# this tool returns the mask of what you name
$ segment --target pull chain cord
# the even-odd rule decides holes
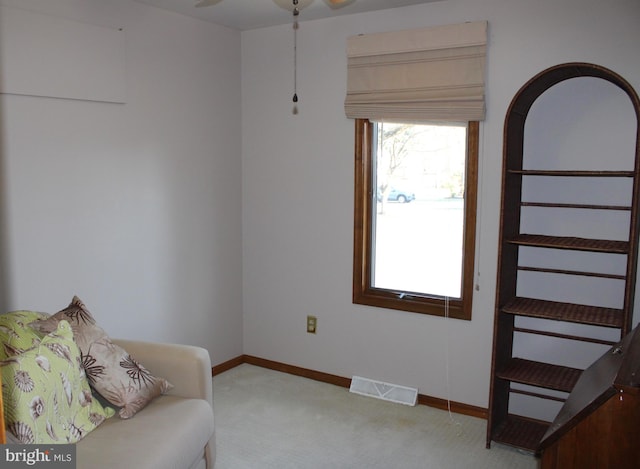
[[[445,295],[445,310],[446,332],[445,357],[446,388],[447,396],[447,407],[449,416],[450,424],[454,425],[456,429],[456,434],[459,438],[463,433],[462,426],[460,422],[455,419],[451,410],[450,391],[449,368],[450,365],[449,360],[449,297]]]
[[[298,0],[293,0],[293,14],[294,20],[293,24],[294,36],[294,87],[293,104],[294,102],[293,111],[294,115],[298,113],[297,102],[298,102],[297,89],[297,37],[298,23],[297,18],[299,14],[298,4]]]

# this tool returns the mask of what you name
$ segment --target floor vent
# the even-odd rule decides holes
[[[353,375],[350,387],[350,392],[362,395],[411,406],[416,406],[418,389],[377,381]]]

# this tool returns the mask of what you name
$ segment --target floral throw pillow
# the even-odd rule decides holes
[[[68,307],[46,319],[33,322],[29,325],[44,334],[54,330],[60,320],[67,320],[73,329],[75,340],[82,353],[82,360],[90,385],[110,403],[121,408],[117,414],[124,419],[132,417],[155,397],[165,393],[173,387],[167,380],[153,375],[123,348],[113,343],[103,329],[99,326],[83,302],[76,295]]]
[[[48,318],[48,314],[30,311],[15,311],[0,315],[0,361],[12,356],[17,355],[36,346],[40,343],[40,337],[28,324],[34,321]]]
[[[81,362],[81,354],[73,339],[71,327],[66,321],[61,321],[55,331],[43,338],[38,346],[19,355],[15,355],[0,363],[2,378],[2,386],[6,429],[22,444],[74,443],[80,440],[104,421],[115,414],[114,410],[108,407],[104,408],[92,395]]]

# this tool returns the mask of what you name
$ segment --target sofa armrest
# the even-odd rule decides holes
[[[122,347],[137,361],[155,375],[166,379],[174,386],[167,394],[183,397],[206,399],[213,408],[212,383],[212,368],[209,354],[206,349],[199,347],[186,345],[118,339],[113,339],[113,342]]]
[[[114,343],[122,347],[136,360],[155,375],[166,379],[174,386],[167,394],[188,398],[197,398],[206,400],[213,410],[213,389],[212,370],[210,356],[206,349],[194,346],[176,344],[118,339],[112,339]],[[207,469],[212,469],[215,464],[216,456],[215,431],[204,449],[204,454]]]

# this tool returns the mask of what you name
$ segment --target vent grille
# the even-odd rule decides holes
[[[415,406],[417,401],[418,390],[414,388],[393,384],[373,380],[353,375],[350,387],[350,392],[362,395],[411,406]]]

